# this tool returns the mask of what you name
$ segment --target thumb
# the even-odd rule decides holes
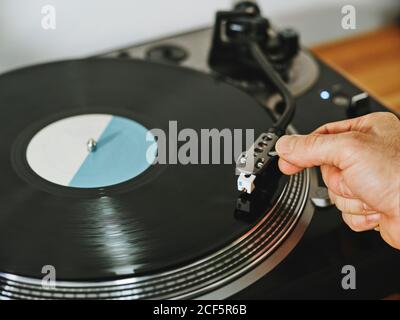
[[[350,150],[353,154],[356,151],[350,145],[350,133],[343,133],[341,134],[321,134],[299,135],[284,136],[279,139],[276,145],[276,150],[280,157],[282,159],[297,167],[302,168],[325,165],[332,165],[342,169],[346,164],[346,159],[350,154]]]

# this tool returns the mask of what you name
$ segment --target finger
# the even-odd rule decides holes
[[[356,198],[353,193],[346,184],[343,177],[341,170],[333,166],[329,165],[322,165],[321,168],[322,177],[324,182],[328,188],[336,194],[345,198]]]
[[[400,217],[398,216],[395,217],[383,215],[382,218],[379,223],[379,231],[381,236],[384,240],[386,242],[390,245],[395,248],[400,249],[400,234],[399,230],[400,222]]]
[[[327,164],[335,166],[343,170],[353,164],[354,160],[354,156],[364,150],[365,139],[364,134],[353,132],[348,133],[332,134],[317,134],[284,136],[279,139],[276,145],[276,150],[281,158],[298,167],[305,168]]]
[[[352,119],[349,119],[325,124],[313,131],[312,133],[325,134],[331,134],[342,133],[352,131],[364,131],[369,128],[365,128],[366,118],[366,116],[363,116]]]
[[[360,200],[356,199],[351,199],[342,197],[336,194],[332,191],[328,189],[329,195],[332,201],[339,210],[346,213],[356,215],[367,215],[375,213],[375,211],[368,207],[365,203]]]
[[[298,167],[288,162],[281,158],[280,158],[278,162],[279,170],[280,168],[281,172],[287,175],[292,175],[297,173],[304,169],[299,167]]]
[[[372,230],[379,226],[379,222],[381,218],[381,216],[379,213],[375,214],[362,216],[363,215],[355,215],[346,213],[342,213],[342,217],[344,221],[352,230],[356,232],[360,232],[370,230]]]

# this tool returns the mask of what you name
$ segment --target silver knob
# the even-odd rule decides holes
[[[311,196],[311,200],[313,204],[317,207],[321,208],[325,208],[333,205],[333,204],[329,196],[328,189],[325,187],[318,187],[312,192]]]
[[[87,149],[89,153],[94,152],[96,150],[97,146],[97,142],[92,138],[87,141]]]

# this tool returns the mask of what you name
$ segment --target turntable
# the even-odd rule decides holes
[[[0,185],[0,299],[110,299],[333,298],[380,297],[400,287],[400,281],[382,284],[375,276],[378,272],[396,276],[400,264],[400,257],[373,233],[354,234],[344,226],[336,209],[331,205],[317,169],[309,169],[288,178],[279,172],[273,147],[277,138],[284,133],[309,132],[324,123],[386,109],[299,46],[298,34],[292,30],[276,30],[261,16],[257,5],[245,2],[237,5],[234,10],[218,13],[214,30],[201,30],[87,59],[57,62],[20,69],[0,76],[1,140],[0,163],[2,170]],[[168,131],[171,120],[198,133],[203,129],[253,129],[257,144],[265,142],[263,149],[253,158],[255,147],[245,149],[237,164],[157,163],[161,142],[149,132],[155,128]],[[340,287],[341,268],[345,265],[357,266],[359,288],[355,291],[345,291]],[[43,269],[52,265],[56,272],[56,287],[43,286]],[[331,95],[322,100],[322,91]],[[239,192],[237,183],[246,185]]]

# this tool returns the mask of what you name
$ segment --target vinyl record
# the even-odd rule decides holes
[[[5,74],[0,77],[0,169],[0,272],[37,279],[41,279],[43,266],[50,265],[57,269],[57,279],[65,281],[93,281],[122,278],[129,276],[144,276],[166,271],[194,262],[234,242],[254,227],[281,194],[287,180],[274,169],[265,185],[263,200],[257,204],[255,219],[240,219],[235,213],[238,196],[234,164],[175,164],[146,166],[143,162],[145,146],[138,144],[136,137],[143,136],[149,129],[158,128],[168,131],[169,121],[176,121],[179,129],[190,128],[198,132],[202,129],[255,129],[255,136],[273,124],[270,116],[254,99],[242,91],[210,76],[181,68],[132,60],[90,59],[54,63],[36,66]],[[97,148],[94,158],[85,150],[90,134],[97,135]]]

